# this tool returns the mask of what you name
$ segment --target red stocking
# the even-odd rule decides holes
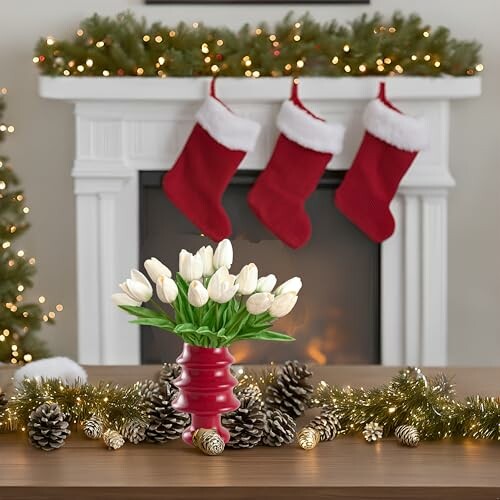
[[[387,100],[385,94],[385,84],[381,83],[378,98],[369,103],[364,114],[364,123],[366,130],[362,143],[354,160],[335,196],[335,204],[340,211],[375,242],[382,242],[393,234],[395,227],[395,222],[389,207],[392,200],[395,195],[402,178],[410,167],[419,151],[427,145],[427,131],[423,120],[404,115]]]
[[[344,129],[341,125],[327,123],[307,110],[297,95],[297,84],[293,83],[291,99],[284,102],[277,118],[277,125],[280,132],[273,154],[268,164],[249,193],[248,200],[250,206],[260,220],[279,238],[290,247],[297,248],[306,244],[311,235],[311,223],[304,206],[307,199],[315,189],[326,167],[333,155],[340,152],[342,148]]]
[[[221,203],[223,193],[245,155],[254,148],[261,126],[253,121],[235,115],[215,96],[214,81],[212,81],[210,94],[196,114],[196,123],[184,147],[172,169],[163,177],[162,186],[165,193],[175,206],[181,211],[206,235],[215,241],[220,241],[231,234],[231,223]]]

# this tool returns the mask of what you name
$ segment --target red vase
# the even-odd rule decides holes
[[[239,407],[239,402],[233,393],[233,388],[237,385],[237,381],[232,375],[230,369],[234,359],[227,348],[204,348],[185,343],[182,354],[177,358],[177,363],[183,368],[180,377],[173,382],[179,390],[179,394],[172,404],[175,409],[191,414],[191,425],[183,432],[183,439],[187,444],[192,445],[192,435],[197,428],[214,428],[223,439],[225,443],[229,441],[230,435],[227,429],[221,425],[221,415],[227,412],[235,410]]]

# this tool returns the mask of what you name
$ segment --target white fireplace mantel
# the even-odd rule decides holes
[[[171,167],[184,143],[194,122],[194,114],[207,92],[209,80],[205,78],[129,78],[41,77],[39,84],[41,97],[75,102],[76,128],[76,151],[73,169],[77,218],[78,328],[79,361],[88,364],[136,364],[140,362],[139,329],[128,323],[128,317],[111,305],[110,298],[131,267],[139,266],[139,224],[138,173],[142,170],[164,170]],[[449,113],[451,100],[480,96],[481,80],[477,77],[455,78],[394,77],[386,79],[388,94],[404,112],[425,117],[430,127],[432,141],[429,149],[421,153],[405,178],[392,206],[397,226],[395,234],[382,244],[381,297],[381,348],[382,364],[445,365],[447,361],[447,193],[454,183],[449,167]],[[328,120],[344,123],[347,129],[344,152],[333,160],[329,169],[344,169],[349,167],[362,136],[361,114],[367,100],[375,96],[380,78],[370,77],[346,78],[301,78],[300,96],[317,113]],[[241,169],[262,169],[270,155],[277,134],[274,119],[281,103],[289,94],[290,80],[286,78],[267,78],[251,79],[221,78],[217,85],[219,96],[239,114],[258,120],[263,126],[257,149],[244,160]]]

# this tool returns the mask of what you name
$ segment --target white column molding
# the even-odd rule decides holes
[[[78,324],[79,362],[91,364],[135,364],[140,362],[139,329],[128,323],[128,318],[111,305],[109,298],[131,267],[139,266],[139,193],[138,178],[140,170],[166,170],[172,165],[194,122],[194,114],[207,92],[209,78],[61,78],[41,77],[39,83],[40,94],[44,97],[75,102],[76,150],[73,172],[77,217]],[[449,111],[451,100],[480,96],[481,78],[431,78],[398,77],[387,79],[388,94],[405,113],[423,116],[429,125],[432,139],[430,149],[421,153],[404,179],[392,206],[397,231],[381,246],[381,361],[387,365],[445,365],[447,360],[447,193],[455,184],[449,169]],[[363,131],[361,116],[367,101],[376,95],[379,77],[358,78],[301,78],[300,95],[312,109],[327,120],[343,123],[347,129],[344,152],[334,158],[328,169],[347,169],[359,145]],[[281,103],[290,93],[290,80],[286,78],[239,79],[223,78],[218,81],[218,95],[237,113],[259,121],[263,127],[256,150],[245,159],[240,169],[260,169],[265,166],[276,137],[275,117]]]

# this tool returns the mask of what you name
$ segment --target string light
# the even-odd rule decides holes
[[[93,60],[89,58],[89,59],[86,60],[86,63],[87,67],[92,67],[94,63],[94,61]]]
[[[441,65],[440,61],[435,61],[434,64],[435,67],[437,68],[441,66]]]
[[[350,51],[350,46],[347,44],[345,44],[343,48],[343,51],[347,53],[348,52]]]
[[[163,39],[161,35],[157,35],[156,37],[155,35],[155,41],[156,43],[160,43],[164,40]]]
[[[429,54],[427,54],[424,56],[424,60],[426,61],[430,61],[431,57]]]
[[[405,71],[404,70],[402,66],[398,64],[398,65],[394,66],[396,67],[394,68],[397,73],[401,74]]]
[[[412,62],[413,61],[416,61],[418,59],[417,55],[413,54],[411,57]]]
[[[332,63],[332,64],[336,65],[339,61],[339,60],[338,56],[334,56],[331,61]]]
[[[46,39],[46,44],[49,46],[51,46],[55,44],[55,40],[52,36],[48,36]]]
[[[258,36],[262,34],[262,30],[261,28],[257,28],[255,31],[255,34]]]
[[[424,31],[422,34],[423,37],[427,38],[431,35],[430,34],[428,31]]]
[[[392,60],[388,57],[386,57],[383,62],[386,64],[391,64]]]
[[[62,304],[57,304],[56,306],[56,310],[59,312],[63,311],[63,309],[64,309]]]
[[[252,77],[257,78],[261,77],[260,76],[260,72],[256,70],[252,72]]]
[[[475,66],[476,71],[479,72],[483,71],[484,69],[484,65],[480,63]]]
[[[79,28],[76,32],[77,36],[79,36],[79,37],[83,36],[84,32],[83,29]]]
[[[95,45],[96,45],[97,48],[101,48],[104,47],[105,43],[104,41],[100,40],[101,41],[97,41]]]
[[[192,25],[193,28],[196,29],[199,27],[199,23],[197,22],[193,22]]]
[[[176,36],[176,31],[172,30],[170,31],[169,32],[169,36],[172,38]]]
[[[303,60],[299,60],[296,62],[296,66],[299,68],[303,68],[305,64]]]
[[[83,72],[85,68],[84,67],[83,65],[78,65],[77,67],[77,71],[82,72]]]
[[[218,47],[223,46],[224,42],[222,39],[219,39],[219,41],[218,39],[216,43]]]
[[[220,69],[218,65],[215,64],[211,66],[211,71],[214,73],[216,73],[220,71]]]
[[[143,41],[145,42],[149,42],[151,38],[149,34],[148,36],[147,34],[143,36]]]
[[[275,41],[277,37],[275,36],[277,35],[272,34],[269,36],[269,40],[273,42],[274,41]]]
[[[296,42],[300,41],[301,39],[300,35],[294,35],[293,40]]]
[[[142,76],[144,73],[144,69],[142,67],[138,67],[136,70],[136,73],[138,76]]]
[[[38,299],[38,300],[40,304],[44,304],[46,302],[46,298],[44,296],[40,296]]]
[[[103,69],[102,74],[104,77],[108,77],[110,74],[111,73],[107,70],[104,70]]]
[[[367,68],[366,65],[362,64],[361,63],[358,68],[361,73],[366,72]]]
[[[350,73],[351,71],[351,67],[349,65],[345,65],[344,67],[344,71],[347,73]]]
[[[201,47],[201,52],[207,54],[209,53],[209,48],[207,43],[203,43]]]
[[[165,58],[161,56],[158,58],[158,62],[161,66],[162,65],[165,63]]]

